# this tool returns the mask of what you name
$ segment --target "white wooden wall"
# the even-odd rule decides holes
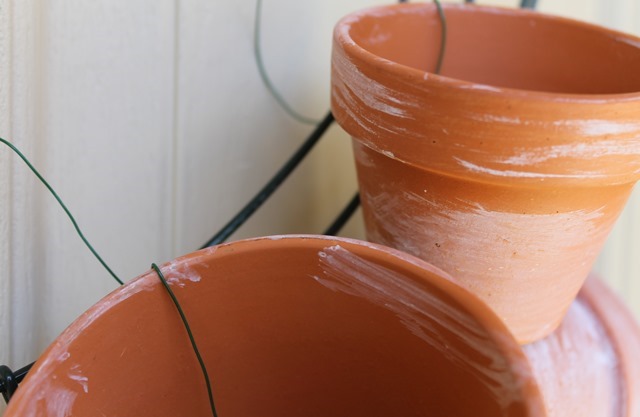
[[[11,140],[27,154],[65,200],[89,238],[115,271],[127,280],[146,270],[152,262],[162,262],[195,249],[236,212],[300,143],[311,128],[293,121],[279,109],[261,84],[251,52],[255,0],[39,0],[0,0],[0,136]],[[80,242],[62,211],[17,158],[0,148],[0,361],[16,368],[30,361],[74,318],[116,286]],[[328,108],[329,62],[332,26],[337,19],[349,11],[381,2],[373,0],[320,1],[264,0],[263,45],[266,66],[285,97],[304,113],[321,118]],[[313,156],[236,237],[293,232],[320,233],[356,189],[348,139],[336,126],[313,154]],[[640,197],[637,192],[597,267],[627,298],[640,316]],[[540,9],[640,33],[640,6],[636,0],[541,0]],[[362,236],[355,220],[346,235]],[[497,3],[512,6],[516,1],[503,1]]]

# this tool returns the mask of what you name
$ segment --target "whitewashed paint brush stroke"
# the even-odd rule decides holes
[[[452,363],[470,373],[483,382],[492,393],[496,402],[506,409],[520,397],[521,387],[513,385],[512,370],[503,355],[494,350],[494,344],[471,316],[452,304],[430,294],[410,279],[396,272],[371,262],[335,244],[319,252],[319,260],[324,275],[311,277],[316,281],[331,290],[361,297],[394,313],[411,332],[439,351]],[[464,343],[465,348],[447,343],[441,336],[445,333],[450,333]],[[526,368],[514,369],[523,380],[529,380],[531,376]]]
[[[549,417],[585,416],[594,417],[624,417],[622,406],[625,402],[624,395],[623,379],[620,373],[620,365],[615,349],[611,344],[609,335],[588,305],[578,298],[571,306],[561,327],[545,339],[522,347],[531,362],[534,374],[543,394]]]
[[[458,201],[453,204],[429,193],[395,192],[383,192],[373,195],[363,191],[362,198],[368,208],[367,234],[370,240],[390,246],[424,259],[453,276],[466,287],[489,303],[509,325],[509,316],[530,315],[556,317],[549,308],[540,312],[540,302],[531,296],[542,285],[568,285],[578,290],[578,285],[587,274],[598,251],[615,219],[610,217],[603,221],[603,209],[581,210],[544,214],[529,214],[492,211],[472,202]],[[571,301],[551,292],[549,296],[560,310]],[[557,283],[557,276],[566,276],[566,283]],[[585,248],[584,242],[596,243]],[[410,212],[406,207],[414,207]]]

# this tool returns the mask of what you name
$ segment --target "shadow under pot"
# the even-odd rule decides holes
[[[441,23],[434,5],[422,3],[371,8],[345,17],[335,28],[332,61],[332,109],[338,123],[353,137],[353,145],[368,239],[411,253],[446,271],[493,308],[522,343],[538,340],[554,331],[582,285],[640,173],[640,39],[584,23],[524,10],[450,4],[444,5],[448,31],[441,76],[433,73],[439,52]]]
[[[441,271],[409,255],[369,243],[325,237],[284,236],[235,242],[190,254],[161,267],[186,314],[212,381],[218,414],[223,417],[258,416],[477,416],[541,417],[545,415],[539,389],[531,377],[532,369],[515,339],[491,309]],[[180,317],[155,272],[150,271],[120,287],[83,314],[48,347],[11,400],[4,417],[47,416],[211,416],[206,386]]]

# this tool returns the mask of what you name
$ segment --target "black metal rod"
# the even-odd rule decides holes
[[[21,383],[35,363],[36,362],[32,362],[32,363],[21,368],[15,372],[14,371],[15,378],[17,383]]]
[[[18,385],[25,378],[27,374],[34,364],[35,362],[19,369],[18,371],[14,372],[8,367],[4,365],[0,365],[0,393],[4,398],[6,403],[8,403],[18,387]]]
[[[323,234],[330,236],[336,236],[344,226],[349,220],[360,205],[360,200],[359,195],[357,192],[348,204],[329,227]]]
[[[9,367],[4,365],[0,365],[0,391],[6,403],[8,403],[15,392],[17,390],[19,381],[16,375]]]
[[[0,391],[6,403],[8,403],[16,390],[18,385],[15,380],[15,376],[11,370],[11,369],[4,365],[0,365]]]
[[[537,0],[521,0],[521,2],[520,7],[523,8],[535,9],[536,8]]]
[[[216,245],[225,241],[243,224],[248,220],[251,216],[277,189],[305,157],[334,121],[333,115],[330,111],[295,153],[260,191],[246,204],[244,208],[231,219],[222,229],[201,247],[200,249]]]

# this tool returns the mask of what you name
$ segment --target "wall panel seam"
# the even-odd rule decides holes
[[[4,224],[4,232],[0,237],[3,241],[0,245],[0,302],[0,350],[0,359],[5,360],[11,360],[11,327],[12,314],[11,310],[12,276],[12,269],[11,243],[13,239],[12,215],[13,173],[15,165],[10,150],[5,147],[2,151],[3,155],[0,173],[4,178],[0,179],[0,183],[6,187],[4,193],[0,193],[0,204],[2,210],[0,222]],[[12,46],[12,15],[11,0],[0,0],[0,73],[2,77],[0,91],[0,133],[4,139],[11,140],[12,120],[11,100],[12,94],[12,75],[11,69]]]
[[[173,98],[172,102],[173,110],[172,115],[173,119],[172,124],[172,141],[170,153],[170,158],[172,166],[171,173],[171,237],[170,258],[177,255],[179,227],[178,222],[178,178],[179,172],[178,168],[179,160],[178,156],[179,150],[179,50],[180,16],[179,4],[179,0],[174,0],[174,10],[173,53]]]

